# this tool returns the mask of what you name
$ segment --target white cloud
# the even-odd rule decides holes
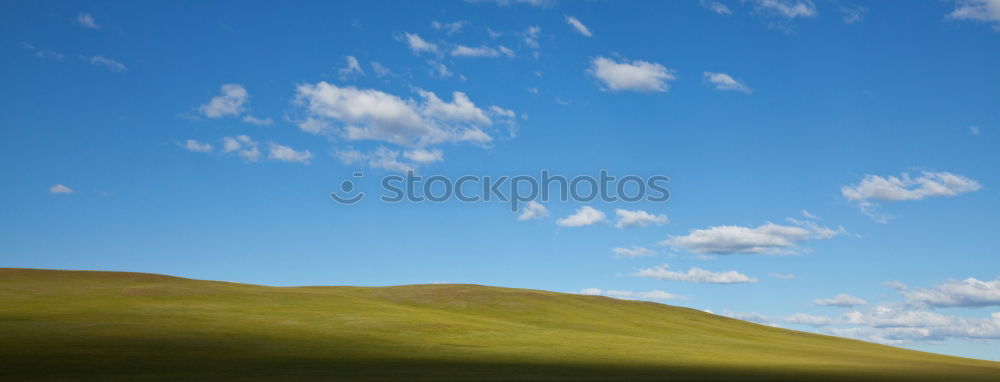
[[[737,91],[749,94],[753,91],[743,83],[733,78],[729,75],[725,73],[704,72],[704,77],[706,82],[714,86],[716,90],[731,91]]]
[[[839,320],[826,316],[820,316],[801,313],[797,313],[783,319],[783,322],[787,323],[804,325],[817,326],[815,327],[833,325],[839,323]]]
[[[199,111],[208,118],[219,118],[227,116],[233,116],[241,114],[244,111],[245,105],[249,98],[249,94],[243,86],[239,84],[223,84],[220,89],[220,95],[212,98],[209,102],[199,107]]]
[[[373,61],[370,65],[376,76],[380,77],[384,77],[392,74],[392,71],[387,67],[378,62]]]
[[[818,14],[815,6],[811,0],[756,0],[756,7],[757,11],[763,14],[771,16],[776,16],[791,19],[803,17],[812,17]]]
[[[518,220],[522,221],[547,217],[549,214],[548,210],[542,205],[532,200],[528,202],[522,210],[521,214],[518,216]]]
[[[303,151],[297,151],[288,146],[283,145],[271,142],[269,145],[269,152],[268,157],[271,159],[287,162],[294,162],[308,164],[313,156],[311,152],[307,150]]]
[[[492,125],[493,121],[462,92],[453,92],[452,102],[445,102],[429,91],[417,90],[424,102],[419,102],[372,89],[359,89],[352,86],[342,87],[324,82],[306,84],[298,86],[295,102],[305,110],[307,118],[299,123],[300,130],[316,134],[336,133],[348,140],[370,140],[383,141],[403,146],[414,146],[421,147],[446,142],[469,142],[484,144],[491,141],[492,137],[481,129]],[[339,128],[333,126],[333,121],[342,124]]]
[[[417,167],[418,163],[400,161],[400,151],[381,146],[371,152],[365,153],[349,148],[344,150],[336,151],[333,155],[346,164],[352,164],[359,163],[368,165],[369,167],[382,169],[390,171],[405,172],[414,170]]]
[[[188,139],[185,143],[184,148],[190,151],[197,152],[210,152],[213,150],[213,146],[209,143],[205,143],[192,139]]]
[[[897,287],[908,302],[936,307],[977,307],[1000,306],[1000,278],[992,281],[981,281],[972,277],[961,280],[951,280],[928,289],[910,289],[898,283]]]
[[[579,294],[611,297],[613,298],[631,300],[653,300],[657,301],[666,300],[682,299],[683,297],[660,290],[652,290],[644,292],[638,292],[623,290],[604,290],[597,288],[587,288],[580,291]]]
[[[414,149],[403,152],[403,157],[417,163],[424,164],[436,162],[440,162],[444,160],[443,151],[439,149],[434,149],[430,150],[424,149]]]
[[[919,177],[912,178],[905,172],[899,177],[892,176],[884,177],[867,174],[858,185],[841,187],[841,193],[849,201],[879,200],[888,201],[920,200],[927,197],[946,196],[954,196],[962,193],[978,191],[981,187],[977,181],[966,177],[945,172],[933,172],[923,171]]]
[[[432,53],[438,53],[438,46],[425,40],[418,35],[404,32],[404,34],[398,37],[399,40],[405,42],[413,53],[418,55],[425,52]]]
[[[261,119],[250,115],[244,115],[241,120],[244,122],[256,125],[269,125],[273,123],[273,120],[270,118]]]
[[[365,73],[356,57],[352,56],[346,56],[346,66],[337,70],[341,80],[345,80],[349,78],[354,75],[364,75]]]
[[[97,23],[92,15],[88,13],[79,13],[76,20],[79,25],[85,28],[98,30],[102,27]]]
[[[805,228],[799,227],[778,225],[769,222],[754,228],[738,226],[717,226],[704,229],[691,230],[688,235],[680,236],[671,236],[659,244],[683,249],[700,254],[730,254],[739,253],[762,254],[793,254],[798,253],[796,243],[801,242],[813,237],[813,232]]]
[[[542,8],[547,8],[552,6],[557,0],[466,0],[467,2],[474,3],[493,3],[499,6],[505,7],[514,4],[523,4],[530,5]]]
[[[457,21],[449,23],[444,23],[436,21],[432,21],[431,25],[433,29],[440,30],[444,31],[449,36],[460,32],[468,23],[467,21]]]
[[[784,274],[775,272],[771,272],[768,276],[779,279],[788,280],[796,279],[798,277],[795,275],[790,273],[786,273]]]
[[[678,272],[668,270],[669,266],[665,264],[663,265],[642,269],[632,275],[634,276],[664,280],[701,283],[728,284],[743,283],[754,283],[758,280],[736,271],[714,272],[696,267],[692,267],[688,272]]]
[[[462,45],[457,45],[451,52],[451,56],[462,57],[498,57],[502,55],[509,57],[513,57],[514,53],[511,49],[499,45],[499,49],[485,46],[475,47],[470,47]]]
[[[565,18],[566,22],[570,25],[579,33],[584,36],[588,37],[592,37],[592,34],[588,27],[586,26],[579,20],[575,17],[567,15]]]
[[[959,0],[954,10],[948,14],[949,18],[957,20],[967,20],[983,22],[993,22],[996,30],[1000,31],[1000,0]]]
[[[792,224],[809,230],[812,234],[811,238],[820,239],[829,239],[848,232],[846,230],[842,225],[835,229],[826,226],[822,226],[812,220],[800,220],[793,218],[786,218],[786,221]]]
[[[881,223],[886,223],[892,217],[876,212],[877,204],[873,201],[896,201],[919,200],[929,197],[937,197],[954,196],[964,193],[977,191],[982,187],[976,180],[946,172],[935,172],[923,171],[920,176],[912,177],[904,172],[900,177],[892,176],[885,177],[867,174],[858,185],[842,186],[841,193],[848,201],[857,202],[859,207],[864,214]]]
[[[604,220],[606,216],[604,213],[589,206],[584,206],[576,210],[574,214],[558,220],[556,222],[559,226],[574,227],[585,226],[594,224]]]
[[[122,72],[127,70],[128,68],[122,63],[113,59],[100,56],[93,56],[87,59],[92,65],[98,66],[102,66],[114,72]]]
[[[431,68],[430,75],[437,78],[445,78],[450,77],[454,75],[448,68],[445,64],[431,60],[432,61],[427,61]]]
[[[981,131],[979,126],[969,126],[969,130],[972,135],[979,135]]]
[[[524,41],[526,45],[537,50],[540,46],[537,39],[539,35],[541,30],[539,26],[529,26],[524,33]]]
[[[261,156],[258,143],[246,135],[238,135],[233,137],[224,137],[222,151],[224,153],[234,153],[248,162],[255,162],[259,160]]]
[[[615,91],[660,92],[666,92],[669,88],[668,81],[676,79],[672,72],[661,64],[642,61],[630,61],[624,60],[620,63],[605,57],[598,57],[592,60],[589,72],[603,83],[608,90]]]
[[[850,307],[861,305],[867,305],[867,301],[861,298],[845,294],[838,294],[831,298],[819,298],[812,300],[815,305],[823,306]]]
[[[64,54],[54,51],[46,49],[42,49],[44,50],[39,50],[34,54],[41,59],[46,60],[52,60],[56,61],[61,60],[66,56]],[[977,130],[978,132],[978,127]]]
[[[623,209],[616,209],[616,214],[619,219],[615,226],[619,228],[638,227],[645,227],[653,224],[660,225],[668,223],[669,221],[668,217],[664,214],[654,215],[642,210],[636,210],[632,211]]]
[[[854,24],[860,22],[863,18],[866,12],[867,12],[867,8],[859,5],[855,5],[853,6],[841,6],[840,9],[842,15],[842,19],[845,24]]]
[[[644,257],[655,256],[657,252],[644,247],[638,246],[633,246],[630,248],[620,247],[616,247],[611,250],[615,254],[614,258],[629,258]]]
[[[816,220],[820,219],[819,217],[809,212],[808,210],[803,209],[799,212],[801,212],[802,216],[808,219],[811,219]]]
[[[1000,312],[991,314],[989,318],[977,318],[945,315],[929,311],[915,310],[911,307],[896,305],[879,305],[865,311],[852,311],[844,314],[844,323],[858,326],[847,328],[832,328],[827,331],[832,334],[888,344],[902,344],[918,341],[940,341],[950,338],[981,339],[1000,339]]]
[[[56,184],[49,188],[49,193],[54,194],[70,194],[74,192],[72,189],[62,184]]]
[[[719,1],[715,0],[699,0],[700,4],[707,9],[717,14],[722,15],[730,15],[733,13],[728,6]]]

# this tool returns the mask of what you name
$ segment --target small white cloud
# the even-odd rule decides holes
[[[592,34],[588,27],[586,26],[579,20],[575,17],[567,15],[565,18],[566,22],[570,25],[580,34],[587,37],[592,37]]]
[[[432,92],[417,89],[423,103],[372,89],[359,89],[352,86],[342,87],[324,82],[303,85],[298,86],[295,104],[305,110],[306,118],[298,124],[301,130],[316,134],[337,134],[348,140],[370,140],[383,141],[403,146],[421,147],[448,142],[468,142],[484,145],[494,139],[482,129],[494,125],[486,111],[479,108],[463,92],[453,92],[451,102],[444,101]]]
[[[224,153],[234,153],[248,162],[255,162],[259,160],[262,155],[258,143],[246,135],[238,135],[231,137],[224,137],[222,151]]]
[[[860,184],[854,187],[846,186],[842,188],[842,194],[850,201],[873,199],[890,201],[917,200],[932,196],[954,196],[961,193],[976,191],[981,188],[978,182],[966,177],[945,172],[930,172],[924,171],[921,176],[914,178],[905,173],[899,178],[893,176],[883,177],[872,175],[866,175]]]
[[[213,98],[207,103],[199,107],[199,111],[208,118],[219,118],[227,116],[234,116],[242,113],[249,98],[249,94],[243,86],[239,84],[223,84],[220,89],[221,94]]]
[[[288,146],[283,145],[272,142],[269,145],[269,152],[268,157],[271,159],[287,162],[295,162],[305,164],[309,164],[309,163],[313,156],[309,150],[301,151],[297,151]]]
[[[805,17],[813,17],[818,13],[814,4],[811,0],[756,0],[756,9],[759,13],[770,16],[775,16],[790,19]]]
[[[431,25],[433,29],[438,30],[444,31],[446,35],[452,35],[460,32],[468,23],[467,21],[457,21],[449,23],[444,23],[436,21],[432,21]]]
[[[754,228],[738,226],[717,226],[704,229],[691,230],[688,235],[678,236],[671,236],[658,244],[681,248],[699,254],[728,254],[739,253],[762,254],[793,254],[798,253],[796,243],[804,241],[810,238],[812,234],[808,229],[794,226],[786,226],[769,223]]]
[[[728,6],[719,1],[715,0],[699,0],[700,4],[707,9],[717,14],[722,15],[730,15],[733,13]]]
[[[517,220],[522,221],[536,219],[540,219],[548,216],[549,214],[548,210],[542,205],[532,200],[527,203],[523,208],[521,214],[519,215]]]
[[[336,151],[333,155],[345,164],[353,164],[358,163],[365,164],[372,168],[383,169],[389,171],[403,172],[412,171],[416,168],[418,164],[411,162],[407,162],[400,160],[400,151],[381,146],[371,152],[365,153],[350,148],[343,150]]]
[[[102,28],[97,23],[92,15],[88,13],[79,13],[76,20],[77,24],[85,28],[92,29],[96,30]]]
[[[972,277],[961,280],[949,280],[930,289],[910,289],[900,284],[896,286],[908,302],[936,307],[975,307],[1000,306],[1000,278],[992,281],[982,281]]]
[[[93,56],[87,59],[92,65],[98,66],[102,66],[114,72],[122,72],[128,69],[125,65],[118,61],[113,59],[100,56]]]
[[[969,126],[969,130],[972,135],[979,135],[980,133],[980,127],[978,126]]]
[[[589,73],[601,81],[609,91],[665,92],[669,89],[668,82],[676,79],[672,72],[661,64],[642,61],[631,61],[624,60],[620,62],[604,57],[598,57],[592,60]]]
[[[817,216],[809,212],[808,210],[803,209],[802,208],[801,213],[805,218],[814,220],[818,220],[821,219]]]
[[[526,45],[531,48],[535,49],[539,49],[540,45],[538,41],[538,37],[541,31],[540,27],[536,26],[529,26],[523,34],[523,40]]]
[[[704,72],[704,77],[706,82],[714,86],[714,89],[726,91],[737,91],[749,94],[753,91],[741,81],[735,79],[726,73]]]
[[[418,35],[404,32],[404,34],[398,37],[399,40],[405,42],[413,53],[417,55],[425,52],[430,53],[437,53],[438,49],[437,45],[426,41]]]
[[[424,149],[414,149],[403,152],[403,157],[419,164],[426,164],[436,162],[440,162],[444,160],[443,151],[439,149],[434,149],[430,150]]]
[[[475,47],[470,47],[462,45],[457,45],[451,52],[451,56],[462,57],[482,57],[493,58],[498,57],[502,54],[511,57],[514,53],[505,47],[503,48],[507,51],[503,52],[495,48],[485,46]]]
[[[842,19],[845,24],[854,24],[860,22],[863,18],[866,12],[867,12],[867,8],[859,5],[854,5],[852,6],[841,6],[840,9],[842,15]]]
[[[867,174],[858,185],[842,186],[841,191],[842,195],[849,201],[856,202],[863,213],[878,222],[883,223],[887,222],[891,217],[876,213],[877,204],[873,201],[899,201],[920,200],[930,197],[950,197],[965,193],[978,191],[981,187],[980,183],[967,177],[946,172],[935,172],[923,171],[918,177],[911,177],[907,172],[898,177],[894,176],[885,177]]]
[[[847,233],[846,229],[842,226],[838,226],[836,229],[825,226],[822,226],[812,220],[800,220],[793,218],[786,218],[786,221],[794,225],[808,229],[812,233],[811,238],[818,239],[829,239]]]
[[[213,146],[209,143],[205,143],[192,139],[188,139],[185,143],[184,148],[190,151],[197,152],[210,152],[213,150]]]
[[[775,272],[771,272],[768,276],[779,279],[788,280],[796,279],[798,277],[795,275],[790,273],[786,273],[784,274]]]
[[[615,254],[614,258],[629,258],[644,257],[655,256],[657,252],[644,247],[638,246],[633,246],[629,248],[621,247],[616,247],[611,250]]]
[[[508,58],[512,58],[516,55],[514,51],[513,50],[502,45],[499,45],[497,48],[500,52],[502,54],[508,57]]]
[[[557,0],[466,0],[467,2],[474,3],[493,3],[497,5],[502,7],[506,7],[515,4],[524,4],[534,6],[541,8],[547,8],[553,6]]]
[[[271,125],[274,121],[270,118],[261,119],[250,115],[246,115],[240,119],[244,122],[252,124],[261,126],[266,125]]]
[[[558,220],[556,222],[559,226],[574,227],[585,226],[594,224],[604,220],[606,216],[604,213],[589,206],[584,206],[576,210],[574,214]]]
[[[359,62],[356,57],[352,56],[346,56],[346,63],[345,67],[338,69],[338,73],[342,81],[346,80],[350,78],[355,75],[363,75],[365,74]]]
[[[70,194],[74,192],[72,189],[64,185],[60,184],[56,184],[49,188],[49,193],[54,194]]]
[[[47,60],[58,61],[63,59],[65,55],[59,52],[54,51],[47,49],[40,49],[26,42],[22,42],[21,45],[24,48],[35,52],[35,56],[43,60]]]
[[[392,71],[387,67],[383,65],[378,62],[373,61],[370,65],[371,65],[372,69],[376,76],[383,77],[391,75]]]
[[[669,266],[665,264],[663,265],[642,269],[632,275],[639,277],[651,278],[661,280],[667,280],[700,283],[726,284],[747,283],[754,283],[758,280],[736,271],[714,272],[696,267],[692,267],[688,272],[678,272],[668,270]]]
[[[642,210],[636,210],[632,211],[623,209],[616,209],[616,213],[618,220],[615,226],[619,228],[640,227],[645,227],[653,224],[660,225],[668,223],[669,221],[668,217],[664,214],[654,215]]]
[[[797,313],[787,317],[783,321],[787,323],[804,325],[808,325],[816,327],[833,325],[839,323],[840,321],[831,317],[812,315],[800,313]]]
[[[839,294],[831,298],[819,298],[812,300],[815,305],[823,306],[850,307],[862,305],[867,305],[867,301],[861,298],[845,294]]]

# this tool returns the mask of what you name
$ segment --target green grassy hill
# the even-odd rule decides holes
[[[305,287],[283,288],[196,280],[135,273],[0,269],[0,380],[122,380],[287,381],[298,380],[495,380],[621,380],[779,380],[1000,381],[1000,364],[917,352],[868,343],[774,328],[667,305],[542,291],[466,285],[418,285],[391,287]]]

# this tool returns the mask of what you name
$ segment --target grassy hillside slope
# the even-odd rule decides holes
[[[917,352],[879,345],[768,327],[668,305],[539,291],[468,285],[418,285],[374,288],[352,287],[305,287],[283,288],[196,280],[136,273],[0,269],[0,380],[123,380],[249,381],[258,380],[625,380],[812,380],[975,381],[1000,380],[1000,364]]]

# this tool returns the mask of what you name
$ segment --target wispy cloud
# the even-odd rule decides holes
[[[575,17],[567,15],[565,18],[566,22],[577,32],[582,35],[588,37],[592,37],[592,34],[588,27],[581,22],[580,20]]]
[[[92,29],[96,30],[102,28],[96,21],[92,15],[88,13],[79,13],[76,20],[77,24],[85,28]]]
[[[123,72],[129,69],[122,63],[116,60],[109,58],[101,56],[93,56],[91,57],[85,57],[85,59],[93,65],[97,66],[101,66],[106,68],[114,72]]]
[[[635,276],[655,279],[699,283],[723,284],[754,283],[758,280],[736,271],[714,272],[703,269],[697,267],[693,267],[686,272],[670,271],[668,264],[642,269],[632,274]]]
[[[736,91],[749,94],[753,91],[741,81],[735,79],[726,73],[704,72],[705,81],[716,89],[726,91]]]

